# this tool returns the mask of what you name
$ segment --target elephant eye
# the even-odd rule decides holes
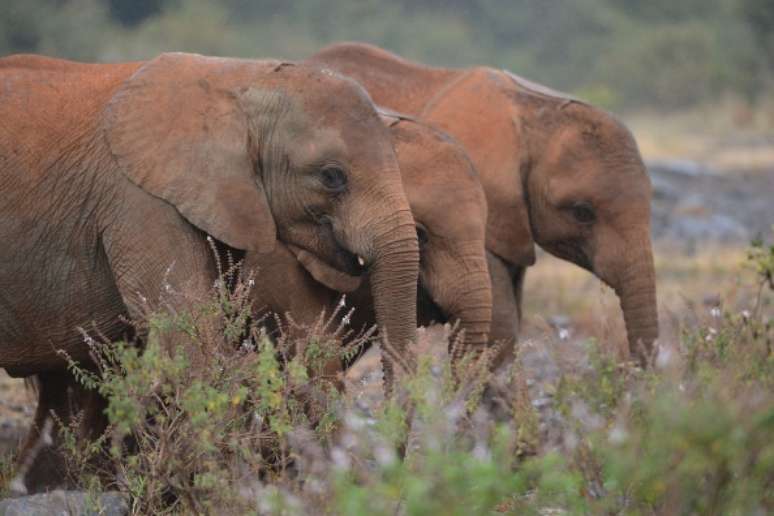
[[[583,202],[579,202],[572,205],[571,210],[572,214],[576,221],[582,224],[590,224],[596,221],[596,215],[592,206],[587,203]]]
[[[427,244],[429,237],[426,228],[420,224],[416,224],[416,229],[417,237],[419,246],[421,247]]]
[[[320,180],[325,189],[332,193],[340,193],[347,187],[347,177],[345,172],[340,167],[333,165],[323,167],[320,171]]]

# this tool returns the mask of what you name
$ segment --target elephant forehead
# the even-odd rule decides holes
[[[301,157],[306,157],[313,159],[320,156],[327,155],[343,154],[346,150],[345,140],[341,132],[338,128],[322,124],[316,124],[310,123],[308,117],[303,119],[294,118],[282,129],[286,134],[281,136],[286,136],[290,138],[295,147],[295,151]]]
[[[336,159],[355,159],[358,154],[366,153],[370,148],[381,152],[384,146],[379,137],[384,135],[378,131],[382,128],[377,126],[375,131],[359,119],[317,111],[293,102],[288,108],[282,130],[298,146],[297,150],[301,155],[311,158],[322,156],[331,156]]]

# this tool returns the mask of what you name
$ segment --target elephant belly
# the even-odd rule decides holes
[[[89,349],[81,329],[96,337],[98,333],[110,339],[119,339],[126,328],[120,319],[126,311],[106,261],[97,252],[93,255],[73,253],[71,245],[57,245],[53,243],[42,253],[24,253],[25,259],[0,255],[0,366],[14,376],[24,376],[63,367],[66,363],[58,351],[62,350],[75,360],[88,360]]]

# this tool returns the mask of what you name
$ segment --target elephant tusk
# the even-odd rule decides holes
[[[365,266],[365,261],[363,257],[359,256],[357,256],[357,261],[360,266],[363,267]]]

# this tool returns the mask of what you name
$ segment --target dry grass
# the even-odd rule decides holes
[[[550,326],[556,316],[563,316],[569,319],[578,336],[605,338],[615,335],[623,336],[624,328],[617,298],[612,290],[587,271],[542,252],[535,266],[529,269],[526,278],[524,297],[525,309],[525,330],[528,336],[543,331]],[[709,308],[720,303],[733,306],[746,302],[758,291],[754,269],[746,264],[746,249],[715,246],[705,248],[691,257],[662,243],[656,250],[657,291],[661,323],[666,325],[662,337],[669,336],[669,319],[701,306]]]
[[[647,112],[633,113],[624,118],[634,133],[645,159],[685,159],[695,161],[717,171],[733,173],[743,171],[770,170],[774,161],[774,98],[764,99],[754,106],[737,98],[728,97],[715,103],[680,112],[662,113]]]

